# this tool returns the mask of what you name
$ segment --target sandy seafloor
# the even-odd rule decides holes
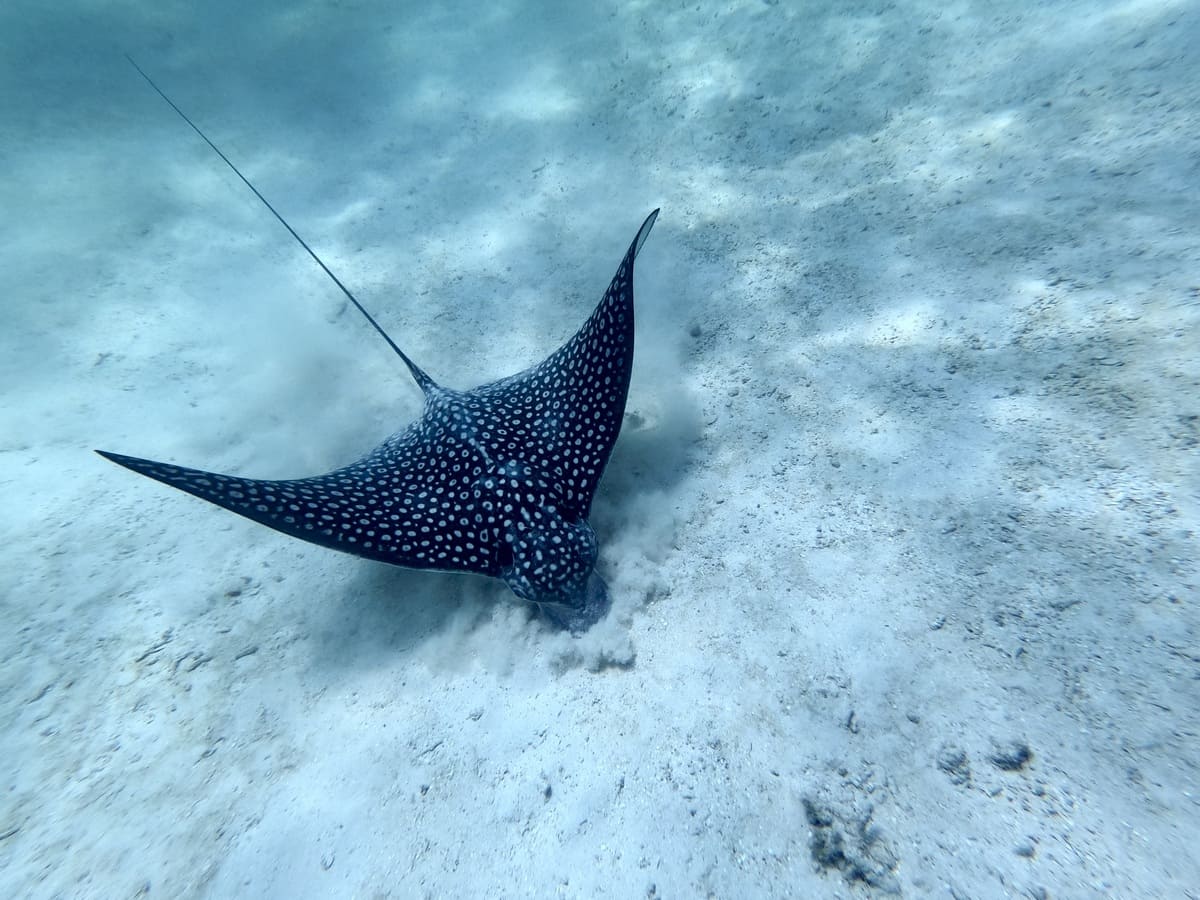
[[[0,760],[0,895],[7,897],[1196,897],[1200,891],[1200,653],[1197,575],[1200,468],[1200,8],[1189,2],[980,3],[778,2],[457,5],[385,3],[16,3],[0,6],[0,484]],[[464,389],[543,359],[587,317],[646,212],[664,209],[637,266],[638,353],[626,424],[592,512],[615,608],[580,640],[549,630],[495,580],[397,570],[297,542],[105,462],[94,447],[257,477],[310,476],[350,461],[420,414],[420,394],[400,364],[262,207],[129,67],[129,51],[243,168],[418,362],[443,384]]]

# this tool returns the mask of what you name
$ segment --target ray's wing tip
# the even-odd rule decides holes
[[[661,208],[655,208],[647,217],[639,229],[632,246],[632,255],[636,258],[647,238],[659,214]]]
[[[154,461],[103,450],[95,449],[94,452],[113,463],[141,474],[149,474],[146,470],[148,466],[163,465]]]
[[[104,458],[114,463],[128,467],[131,463],[148,462],[139,458],[106,450],[94,449],[94,452]]]

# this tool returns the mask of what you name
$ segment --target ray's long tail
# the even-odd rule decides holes
[[[158,86],[130,55],[126,54],[128,61],[150,86],[218,156],[266,207],[341,291],[402,360],[423,392],[428,395],[432,389],[437,387],[436,383],[404,353],[350,291],[317,254],[252,183],[225,154]]]

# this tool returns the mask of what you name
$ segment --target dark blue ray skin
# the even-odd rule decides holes
[[[594,569],[598,544],[587,519],[595,492],[620,430],[626,402],[634,351],[634,262],[658,215],[657,209],[646,218],[597,307],[577,333],[545,361],[516,375],[463,392],[440,387],[425,376],[423,416],[355,463],[321,476],[292,480],[261,480],[230,476],[97,450],[111,461],[279,531],[311,543],[397,566],[476,573],[503,579],[517,595],[537,605],[551,621],[577,634],[605,616],[610,604],[607,588]]]

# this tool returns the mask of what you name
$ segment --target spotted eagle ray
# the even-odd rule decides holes
[[[607,587],[595,570],[598,542],[587,520],[595,492],[622,425],[634,353],[634,262],[660,211],[654,209],[642,224],[599,303],[578,332],[542,362],[518,374],[464,392],[442,387],[406,356],[352,294],[257,189],[131,58],[138,72],[272,212],[404,362],[424,395],[423,415],[356,462],[320,476],[292,480],[260,480],[220,474],[103,451],[95,452],[118,464],[286,534],[328,548],[402,567],[474,573],[501,578],[515,594],[535,605],[550,621],[577,634],[604,617],[610,603]]]

